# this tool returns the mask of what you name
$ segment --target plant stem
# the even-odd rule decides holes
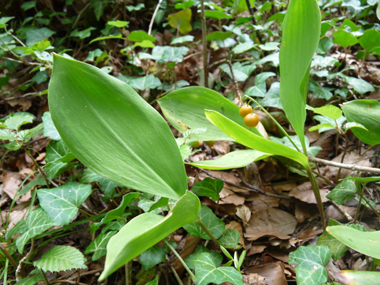
[[[1,242],[0,245],[0,249],[1,251],[5,256],[11,263],[14,268],[17,268],[18,265],[13,258],[9,253],[4,247]]]
[[[37,168],[41,174],[44,178],[45,179],[47,188],[50,189],[49,184],[49,182],[45,173],[41,168],[37,162],[35,160],[33,156],[32,156],[30,151],[26,148],[25,149],[25,150],[28,155],[32,160],[34,164]]]
[[[306,170],[309,178],[312,185],[314,194],[316,199],[318,208],[320,213],[323,227],[324,231],[326,228],[326,221],[324,212],[323,205],[319,189],[318,185],[310,167],[310,165],[307,166],[309,167],[305,167]]]
[[[209,230],[204,224],[201,220],[198,220],[197,222],[199,225],[206,233],[217,246],[220,247],[220,243],[218,241]]]
[[[154,21],[157,13],[163,0],[159,0],[159,1],[153,14],[149,27],[148,31],[148,35],[151,35],[151,33]]]
[[[204,69],[203,67],[204,75],[204,87],[208,88],[208,58],[207,41],[206,36],[207,32],[206,23],[205,13],[204,0],[201,0],[201,10],[202,28],[202,32],[203,52],[203,61]]]
[[[173,252],[189,274],[191,278],[194,282],[195,284],[195,276],[188,266],[187,265],[182,258],[178,253],[166,239],[164,239],[164,242],[171,250]]]

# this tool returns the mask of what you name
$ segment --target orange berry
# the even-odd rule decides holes
[[[252,112],[252,107],[250,105],[246,104],[245,104],[239,109],[239,113],[241,117],[244,117]]]
[[[244,117],[244,123],[247,127],[252,128],[252,127],[256,127],[259,122],[259,117],[255,113],[251,113],[249,114]]]

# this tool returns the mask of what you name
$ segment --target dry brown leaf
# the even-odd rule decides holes
[[[224,155],[230,152],[230,141],[215,141],[213,148],[219,153],[223,155]]]
[[[298,237],[298,238],[300,241],[300,245],[302,245],[306,242],[313,239],[317,236],[321,234],[323,231],[323,229],[316,230],[316,231],[311,229],[307,229],[301,233]]]
[[[251,205],[250,203],[250,208],[253,214],[260,211],[265,210],[269,208],[277,208],[279,205],[280,199],[275,197],[270,197],[255,193],[250,197],[249,201],[250,200],[252,200]]]
[[[263,252],[267,247],[266,245],[252,245],[248,251],[246,255],[249,256],[259,253]]]
[[[288,235],[294,232],[297,222],[294,216],[284,211],[277,209],[269,208],[266,210],[260,211],[252,215],[252,216],[249,222],[249,227],[246,227],[246,232],[245,237],[249,240],[256,240],[261,237],[266,236],[273,236],[277,237],[281,239],[287,239],[290,237]]]
[[[296,188],[290,191],[289,196],[295,197],[296,198],[304,202],[311,204],[316,204],[316,201],[312,186],[310,182],[306,182],[296,187]],[[326,197],[326,195],[331,192],[330,191],[326,189],[320,189],[321,199],[322,197],[322,202],[326,202],[330,200]]]
[[[26,218],[25,213],[27,210],[28,212],[29,202],[23,202],[13,207],[13,208],[9,216],[8,230],[12,229],[16,223],[17,224],[21,219]],[[0,219],[0,225],[3,227],[2,221],[7,221],[8,211],[2,211],[4,210],[1,211],[2,219]]]
[[[10,198],[14,199],[18,189],[22,182],[21,176],[19,172],[4,171],[3,174],[3,190]],[[30,192],[27,192],[27,193],[21,196],[18,200],[22,202],[27,201],[31,198],[31,196]]]
[[[266,285],[265,278],[255,273],[250,273],[252,274],[244,275],[243,277],[243,281],[245,285]]]
[[[297,201],[295,205],[295,216],[297,220],[298,223],[301,223],[311,216],[310,209],[310,205],[300,202]]]
[[[239,178],[235,176],[235,174],[231,171],[232,172],[216,171],[208,170],[209,173],[218,178],[234,184],[238,184],[239,182]],[[202,172],[200,172],[198,176],[199,178],[199,180],[203,180],[204,178],[209,177],[206,173]]]
[[[235,194],[231,195],[230,195],[222,199],[220,199],[219,204],[232,204],[238,206],[243,205],[245,201],[245,198],[237,195]]]
[[[247,224],[251,217],[252,212],[251,214],[250,208],[245,205],[244,205],[237,207],[236,215],[242,220],[244,224]]]
[[[287,263],[288,261],[289,253],[281,250],[268,249],[264,251],[274,258],[284,262]]]
[[[327,219],[332,219],[336,220],[340,222],[347,222],[347,220],[346,216],[333,205],[329,205],[325,210],[325,214]],[[343,210],[353,217],[356,215],[356,207],[349,207],[341,205],[342,210]]]
[[[288,284],[284,273],[284,264],[281,262],[278,262],[274,263],[268,263],[264,265],[260,266],[251,267],[246,270],[246,273],[255,273],[260,275],[261,276],[265,277],[265,281],[267,285],[286,285]]]
[[[322,148],[318,153],[316,157],[325,159],[326,157],[330,157],[330,155],[333,151],[335,146],[336,133],[338,132],[335,130],[328,130],[330,131],[323,132],[318,139],[318,140],[311,144],[313,146],[318,146]]]

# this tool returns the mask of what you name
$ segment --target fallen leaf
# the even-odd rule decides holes
[[[251,217],[251,213],[252,215],[250,208],[244,205],[237,207],[237,210],[236,215],[242,220],[244,224],[247,224]]]
[[[286,285],[288,284],[284,273],[284,266],[282,262],[277,262],[275,263],[268,263],[264,265],[260,266],[251,267],[246,270],[245,272],[250,274],[253,273],[259,274],[261,276],[265,277],[265,281],[267,285]]]
[[[243,281],[245,285],[265,285],[267,284],[264,277],[261,276],[255,273],[250,273],[252,274],[244,275],[243,277]]]
[[[310,182],[306,182],[296,187],[296,188],[290,191],[289,196],[294,197],[304,202],[311,204],[316,204],[316,201],[312,186]],[[330,193],[330,191],[326,189],[319,189],[321,197],[323,203],[329,201],[329,199],[325,197]]]
[[[223,155],[224,155],[230,152],[230,142],[228,141],[215,141],[213,148],[219,153]]]

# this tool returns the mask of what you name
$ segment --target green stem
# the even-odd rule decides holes
[[[259,106],[262,110],[264,112],[270,117],[277,126],[282,133],[287,137],[296,149],[298,152],[302,152],[301,151],[283,128],[271,114],[255,100],[254,99],[250,97],[245,95],[243,98],[244,100],[244,97],[248,98],[248,100],[252,101]]]
[[[194,282],[195,284],[195,276],[188,266],[187,265],[182,258],[178,253],[171,245],[170,243],[165,240],[167,239],[164,239],[164,242],[171,250],[176,256],[181,263],[189,274],[191,278]]]
[[[209,230],[203,223],[201,220],[198,220],[197,222],[199,225],[206,233],[217,246],[220,247],[220,243],[218,241]]]
[[[320,213],[323,227],[324,231],[326,228],[326,222],[325,217],[322,200],[321,197],[318,185],[310,167],[310,165],[309,165],[306,167],[304,166],[307,172],[309,178],[312,185],[313,190],[317,203],[318,208]]]

